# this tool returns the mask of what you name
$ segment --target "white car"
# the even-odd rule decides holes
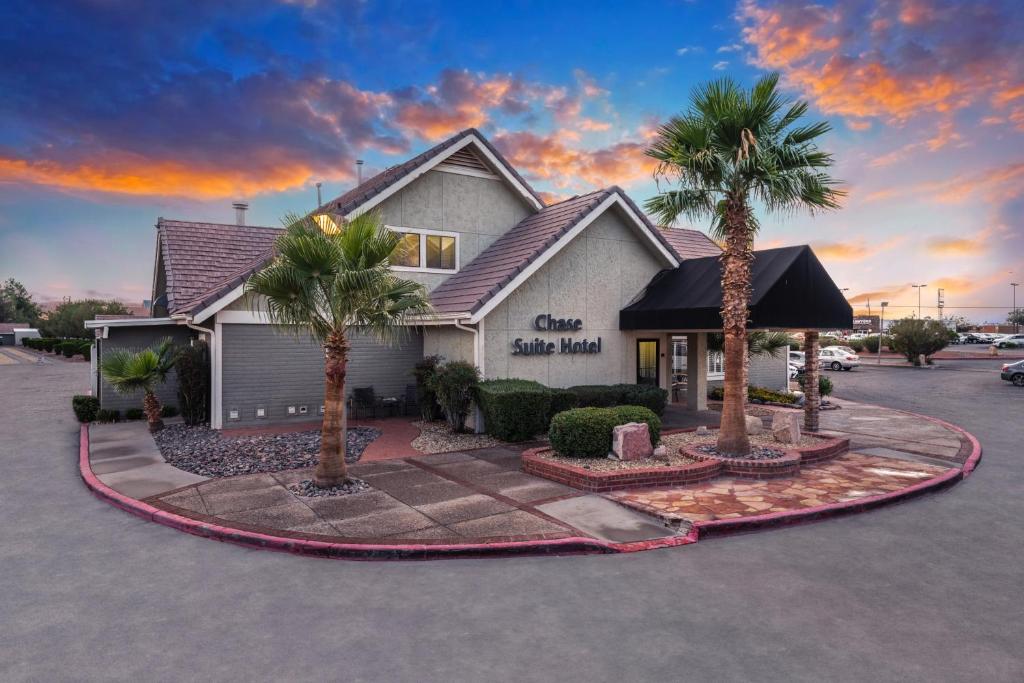
[[[805,367],[805,354],[801,351],[789,350],[789,364],[797,367],[801,371],[803,371]]]
[[[856,355],[857,353],[855,350],[848,346],[838,345],[834,345],[832,346],[822,347],[821,351],[822,350],[837,350],[850,355]]]
[[[859,357],[854,353],[845,351],[838,347],[831,347],[820,350],[819,354],[819,366],[836,370],[850,370],[855,367],[858,367],[860,363]]]
[[[1024,334],[1009,334],[1011,335],[1006,335],[994,342],[998,348],[1005,348],[1024,347]]]

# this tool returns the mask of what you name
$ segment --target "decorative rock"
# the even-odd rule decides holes
[[[664,445],[659,445],[653,452],[653,458],[660,461],[669,462],[670,458],[668,449]]]
[[[748,435],[754,435],[761,434],[764,429],[763,421],[759,417],[748,415],[745,416],[746,422],[746,431]]]
[[[773,436],[777,442],[785,444],[798,444],[801,438],[800,415],[794,412],[780,412],[774,413],[772,421],[772,432]]]
[[[650,440],[649,429],[647,423],[628,423],[614,427],[612,445],[614,455],[620,460],[626,461],[639,460],[650,457],[653,452]]]
[[[695,434],[699,436],[707,436],[710,432],[709,427],[702,425],[697,427]]]

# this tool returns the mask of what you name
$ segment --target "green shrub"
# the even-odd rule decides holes
[[[119,421],[121,416],[119,410],[109,409],[99,409],[96,414],[96,421],[101,422],[115,422]]]
[[[545,430],[546,429],[554,415],[574,408],[578,406],[578,396],[568,389],[550,389],[551,393],[551,398],[550,413],[546,420]]]
[[[833,388],[833,382],[829,377],[823,374],[819,374],[818,379],[819,395],[823,397],[831,395]],[[806,375],[800,375],[797,380],[801,388],[806,392]]]
[[[98,397],[86,395],[75,395],[72,399],[72,406],[78,421],[84,423],[96,420],[100,405]]]
[[[71,358],[79,352],[79,342],[76,340],[69,340],[61,343],[59,346],[60,353],[66,358]]]
[[[436,372],[430,383],[448,423],[455,432],[464,432],[475,389],[480,380],[479,371],[474,364],[463,361],[453,361],[436,367]]]
[[[847,345],[857,353],[863,352],[865,348],[865,342],[860,339],[848,340]]]
[[[914,318],[906,318],[893,323],[889,329],[891,338],[890,349],[905,356],[907,360],[916,366],[920,366],[920,356],[924,355],[927,363],[931,363],[930,356],[945,347],[949,342],[949,330],[940,322],[933,320],[926,320]]]
[[[85,361],[91,361],[92,346],[91,342],[80,346],[78,351]]]
[[[443,361],[443,356],[433,355],[424,358],[415,364],[412,374],[415,380],[417,403],[422,419],[427,422],[442,418],[443,414],[435,392],[432,387],[436,377],[437,367]]]
[[[668,395],[665,390],[655,386],[631,384],[615,384],[613,385],[583,385],[570,387],[569,391],[576,395],[579,407],[611,407],[621,405],[640,405],[648,408],[658,415],[663,414],[667,401]]]
[[[572,409],[559,413],[552,418],[549,433],[552,446],[558,454],[575,457],[603,457],[611,450],[614,427],[631,422],[647,422],[651,435],[652,445],[656,444],[660,436],[661,420],[650,410],[641,406],[619,406],[612,408],[588,407]]]
[[[178,416],[179,412],[177,407],[172,405],[165,405],[161,407],[160,415],[164,418],[168,418]]]
[[[783,392],[779,392],[762,387],[748,386],[747,395],[749,401],[756,399],[766,402],[772,402],[790,404],[796,403],[797,398],[792,394]],[[724,388],[719,386],[708,389],[708,398],[711,400],[721,401],[724,397]]]
[[[124,411],[124,420],[139,420],[145,418],[145,413],[142,408],[129,408]]]
[[[474,398],[483,413],[487,433],[501,440],[514,442],[528,440],[547,431],[549,417],[551,413],[552,391],[538,382],[518,379],[503,379],[480,382],[474,390]]]
[[[207,421],[210,392],[210,368],[208,346],[205,342],[196,340],[191,345],[182,347],[175,358],[174,366],[178,381],[177,397],[184,423],[188,425],[198,425]]]
[[[878,334],[864,338],[864,348],[868,353],[877,354],[879,349],[879,339]],[[888,336],[883,336],[882,341],[882,346],[884,347],[888,345],[891,341]]]

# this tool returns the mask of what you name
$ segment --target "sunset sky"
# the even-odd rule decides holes
[[[231,201],[247,200],[250,224],[279,225],[282,214],[313,209],[316,181],[323,181],[325,199],[353,185],[356,158],[365,158],[369,174],[403,160],[464,127],[479,127],[537,188],[554,199],[617,183],[640,203],[657,191],[644,149],[657,124],[685,107],[694,84],[727,75],[747,85],[767,71],[780,71],[787,93],[810,101],[812,116],[834,125],[823,145],[837,157],[836,173],[850,193],[841,210],[827,215],[763,216],[758,247],[810,243],[857,307],[888,298],[890,317],[917,310],[915,283],[928,283],[922,299],[933,316],[937,288],[945,288],[946,312],[982,321],[1004,319],[1011,308],[1011,281],[1024,281],[1024,5],[1019,2],[754,2],[337,2],[319,1],[165,3],[110,0],[37,2],[3,2],[0,28],[0,278],[16,277],[41,299],[90,295],[140,301],[150,295],[156,218],[232,221]]]

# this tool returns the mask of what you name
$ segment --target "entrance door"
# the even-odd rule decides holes
[[[660,350],[658,339],[638,339],[637,344],[637,384],[660,386],[659,365]]]

